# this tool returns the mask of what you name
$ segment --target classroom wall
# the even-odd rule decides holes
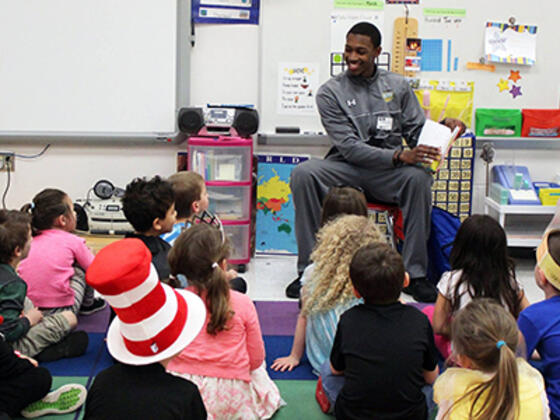
[[[15,170],[10,179],[11,186],[6,197],[7,208],[15,208],[30,200],[38,191],[47,186],[58,187],[68,192],[73,199],[85,197],[88,190],[98,179],[106,179],[123,188],[135,176],[169,175],[175,171],[177,152],[185,149],[187,144],[141,144],[131,145],[120,143],[114,145],[100,144],[82,144],[54,143],[42,157],[28,160],[16,157]],[[212,103],[254,103],[259,107],[259,102],[268,99],[259,97],[260,80],[260,26],[240,26],[198,25],[196,29],[196,42],[192,52],[190,98],[193,105]],[[550,180],[558,171],[555,158],[558,148],[553,155],[545,150],[508,150],[498,149],[495,163],[506,163],[525,164],[530,167],[534,180]],[[474,199],[473,212],[482,212],[484,192],[484,164],[477,155],[475,167]],[[326,147],[307,148],[303,145],[298,147],[266,146],[255,149],[264,152],[306,153],[322,157]],[[13,151],[20,154],[33,154],[41,151],[42,145],[35,142],[26,144],[23,140],[16,144],[0,144],[0,151]],[[4,191],[7,180],[5,172],[0,172],[0,194]],[[560,11],[560,5],[549,6]]]
[[[60,188],[68,193],[72,199],[85,198],[88,190],[100,179],[106,179],[123,188],[133,177],[158,175],[167,176],[176,171],[176,153],[186,149],[186,144],[128,144],[121,142],[110,145],[103,143],[58,143],[54,142],[44,155],[37,159],[23,159],[16,157],[15,172],[11,174],[9,190],[5,200],[8,208],[17,208],[30,201],[35,194],[47,186]],[[258,26],[237,26],[203,25],[196,28],[196,39],[191,58],[191,81],[190,92],[191,104],[222,103],[258,103]],[[45,144],[21,141],[17,143],[0,143],[0,151],[11,151],[21,154],[32,155],[38,153]],[[0,171],[0,196],[4,192],[7,180],[6,173]]]

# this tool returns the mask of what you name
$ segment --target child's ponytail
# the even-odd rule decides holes
[[[519,394],[518,390],[519,382],[519,375],[515,352],[501,339],[497,344],[499,347],[499,361],[497,373],[492,379],[493,384],[490,387],[490,393],[496,395],[495,402],[493,409],[493,413],[490,418],[503,418],[508,420],[517,418],[517,412],[511,409],[506,412],[506,408],[514,407],[519,409]]]
[[[206,302],[207,309],[210,315],[210,319],[207,326],[207,332],[214,335],[226,328],[228,321],[233,314],[229,302],[230,289],[224,272],[220,266],[229,255],[229,243],[223,240],[221,232],[214,227],[204,224],[198,224],[184,231],[176,240],[168,256],[171,274],[175,277],[180,274],[186,275],[189,285],[193,285]]]
[[[205,285],[207,306],[211,314],[207,327],[207,332],[214,335],[218,332],[224,330],[228,321],[231,317],[232,313],[229,303],[229,292],[230,288],[225,276],[224,271],[219,267],[217,263],[213,263],[214,267]]]
[[[68,212],[73,211],[64,201],[67,194],[61,190],[49,188],[43,190],[34,197],[32,202],[28,203],[21,207],[21,211],[32,215],[31,224],[34,236],[43,230],[50,229],[53,225],[56,218],[61,215],[68,214]]]
[[[477,369],[492,375],[490,379],[468,390],[454,405],[461,401],[472,399],[469,416],[478,420],[514,420],[518,417],[519,409],[519,375],[515,351],[518,340],[517,324],[511,314],[493,300],[481,298],[474,300],[459,312],[452,325],[452,339],[455,353],[462,356],[467,356],[474,364],[473,368]]]

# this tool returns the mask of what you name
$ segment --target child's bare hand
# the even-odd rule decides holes
[[[43,315],[41,311],[35,307],[31,309],[30,309],[25,313],[25,317],[27,317],[29,321],[31,326],[33,326],[37,324],[43,319]]]
[[[239,277],[239,276],[237,271],[233,269],[228,269],[230,270],[226,271],[226,279],[229,281],[235,278]]]
[[[290,355],[290,356],[278,358],[275,360],[271,366],[272,370],[284,372],[285,371],[292,371],[295,367],[299,365],[300,361],[299,359],[295,357]]]
[[[28,360],[34,367],[38,367],[39,363],[34,359],[28,356],[19,354],[21,355],[18,356],[23,359]]]

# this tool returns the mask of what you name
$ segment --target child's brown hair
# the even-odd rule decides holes
[[[560,292],[560,229],[552,229],[546,233],[541,243],[537,249],[537,265],[549,284],[557,291]]]
[[[175,197],[175,209],[177,212],[177,218],[190,218],[193,212],[192,207],[193,202],[200,200],[204,185],[204,179],[200,174],[190,171],[180,171],[170,176],[167,181],[171,183]]]
[[[17,246],[22,250],[27,242],[31,220],[30,216],[20,211],[12,210],[0,210],[0,263],[9,264],[13,257]]]
[[[453,313],[459,309],[463,287],[467,288],[472,297],[485,297],[504,302],[511,313],[517,318],[521,310],[522,293],[516,280],[515,263],[508,253],[506,234],[502,226],[494,219],[487,215],[472,215],[463,221],[454,240],[450,256],[450,262],[452,270],[461,270],[461,275],[453,290],[451,300],[451,309]]]
[[[393,303],[397,301],[401,293],[405,276],[405,270],[402,258],[390,245],[383,243],[370,243],[357,250],[352,259],[350,265],[350,277],[354,287],[363,298],[366,303],[371,304],[386,304]]]
[[[69,214],[69,212],[74,211],[63,201],[67,196],[67,194],[59,189],[47,188],[35,195],[31,203],[25,204],[21,209],[22,212],[28,213],[32,215],[31,223],[34,235],[40,233],[40,231],[52,228],[57,217],[62,215]]]
[[[516,322],[512,315],[501,305],[492,299],[484,298],[479,298],[473,300],[457,314],[452,323],[452,343],[456,354],[466,356],[474,363],[476,369],[492,374],[490,379],[473,387],[455,403],[472,398],[472,405],[470,409],[470,417],[479,420],[515,420],[519,411],[519,376],[515,353],[518,341],[518,330]]]
[[[229,302],[230,288],[223,270],[218,266],[229,256],[229,242],[222,239],[222,233],[214,227],[204,224],[198,224],[181,233],[168,254],[168,258],[171,274],[175,276],[182,274],[186,276],[190,285],[193,285],[206,303],[207,310],[210,314],[210,319],[207,326],[207,332],[214,335],[226,328],[226,324],[233,314]]]
[[[364,193],[354,187],[346,186],[334,187],[331,188],[323,201],[320,224],[321,227],[332,220],[341,215],[348,214],[362,216],[368,216],[367,202]]]

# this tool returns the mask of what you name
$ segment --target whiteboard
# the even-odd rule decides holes
[[[560,55],[556,53],[557,37],[557,17],[560,12],[560,3],[543,0],[537,0],[532,2],[497,0],[420,0],[420,5],[409,5],[410,16],[418,19],[419,37],[425,39],[441,39],[444,47],[441,72],[420,72],[419,77],[430,80],[474,81],[474,107],[503,108],[559,108],[560,82],[557,71],[560,67]],[[330,78],[330,60],[331,30],[330,16],[333,9],[333,0],[261,0],[261,67],[260,94],[261,134],[273,133],[276,126],[297,126],[303,131],[324,131],[317,113],[310,115],[286,115],[277,113],[279,64],[284,62],[319,63],[320,85]],[[536,65],[532,66],[497,64],[495,72],[466,70],[466,62],[477,62],[484,54],[484,31],[486,21],[507,22],[513,15],[518,24],[538,25]],[[405,7],[400,4],[384,5],[383,13],[383,49],[391,51],[393,23],[396,18],[405,16]],[[431,22],[422,12],[425,7],[466,9],[466,16],[459,24],[440,22]],[[522,95],[514,98],[509,93],[499,92],[497,84],[501,78],[508,78],[511,70],[520,70],[521,77]],[[447,72],[447,41],[451,41],[451,65],[453,69],[454,57],[458,57],[458,69]]]
[[[186,56],[181,43],[188,43],[187,38],[178,36],[181,30],[177,23],[185,17],[186,0],[0,0],[0,139],[2,134],[61,135],[88,134],[102,136],[140,134],[150,135],[175,133],[176,129],[176,111],[179,106],[187,103],[185,78],[188,73]]]

